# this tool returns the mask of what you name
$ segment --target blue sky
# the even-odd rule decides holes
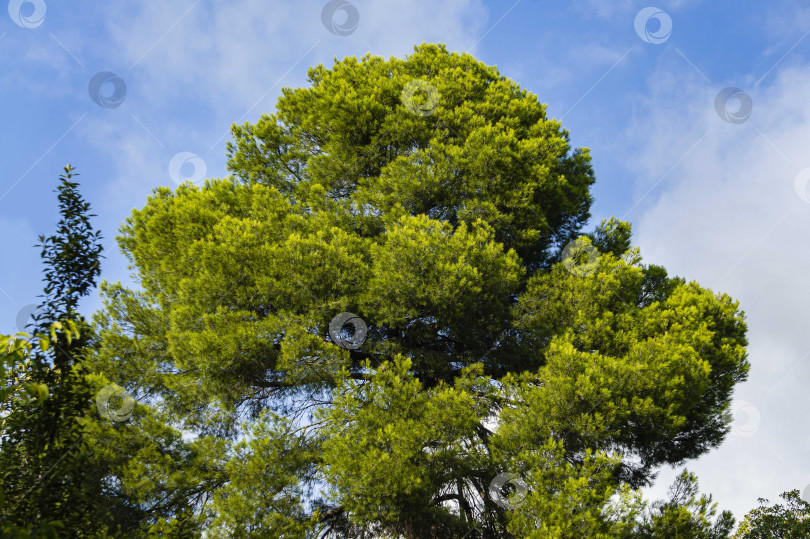
[[[802,172],[810,166],[810,8],[800,1],[674,1],[522,0],[350,0],[361,17],[356,30],[346,37],[331,34],[320,20],[325,1],[294,2],[179,0],[170,3],[13,1],[0,14],[0,236],[4,247],[0,262],[0,326],[12,332],[20,309],[36,301],[41,288],[37,235],[52,233],[58,209],[53,190],[62,167],[69,162],[78,168],[83,192],[99,216],[94,221],[107,238],[103,278],[126,281],[129,271],[113,240],[120,222],[158,185],[176,185],[169,166],[180,152],[179,175],[225,176],[225,143],[231,123],[255,120],[272,109],[282,86],[304,86],[307,67],[349,55],[403,56],[422,41],[446,43],[451,50],[469,52],[535,93],[571,133],[573,144],[590,148],[597,177],[592,225],[610,214],[631,221],[644,259],[739,299],[749,320],[751,377],[736,393],[733,432],[721,447],[687,466],[700,475],[701,487],[740,518],[762,496],[775,499],[781,491],[810,485],[810,419],[805,413],[810,372],[810,334],[807,330],[810,258],[805,232],[810,228],[810,200]],[[127,87],[113,107],[100,106],[89,95],[90,80],[101,71],[113,72]],[[726,87],[740,88],[753,104],[737,124],[726,120],[738,112],[736,97],[718,112],[715,97]],[[646,6],[673,25],[667,34],[654,19],[636,31],[635,18]],[[676,472],[665,469],[651,494],[661,495]],[[99,305],[95,297],[83,304],[88,314]],[[199,157],[180,168],[191,153]]]

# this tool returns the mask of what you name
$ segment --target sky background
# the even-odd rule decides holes
[[[104,279],[128,281],[129,269],[114,240],[119,225],[158,186],[174,186],[184,178],[223,177],[230,126],[272,112],[282,86],[305,86],[307,67],[365,53],[403,57],[421,42],[444,42],[451,51],[467,51],[536,95],[571,134],[572,144],[590,148],[597,179],[590,229],[610,215],[630,221],[644,260],[739,300],[749,323],[750,380],[736,389],[732,430],[722,446],[686,466],[698,475],[701,488],[739,519],[763,496],[775,502],[781,492],[810,485],[810,393],[810,287],[807,233],[810,223],[810,6],[798,1],[664,0],[652,5],[634,0],[350,0],[360,19],[355,30],[339,36],[321,21],[326,1],[178,0],[171,2],[11,1],[0,17],[0,332],[14,332],[42,289],[37,235],[52,233],[59,213],[53,189],[65,163],[77,166],[83,193],[97,215],[93,223],[105,234]],[[679,469],[664,468],[649,495],[662,497]],[[91,98],[90,83],[100,71],[107,82]],[[87,315],[100,306],[95,296],[82,305]],[[347,22],[345,10],[332,19],[339,28]]]

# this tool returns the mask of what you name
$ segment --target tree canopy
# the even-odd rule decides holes
[[[449,53],[442,45],[421,45],[407,58],[351,57],[309,70],[309,87],[283,90],[274,113],[235,127],[228,151],[230,177],[158,190],[122,224],[119,245],[131,263],[139,289],[103,282],[104,310],[95,317],[100,344],[92,368],[136,397],[139,403],[129,421],[105,425],[105,437],[134,459],[121,477],[122,488],[140,500],[141,510],[162,509],[166,526],[187,525],[229,537],[558,537],[675,536],[687,529],[718,538],[731,525],[725,512],[714,522],[710,499],[697,497],[694,476],[682,476],[670,503],[647,508],[635,489],[648,484],[661,464],[678,465],[719,445],[728,431],[728,403],[735,385],[747,377],[746,328],[740,305],[727,296],[667,275],[665,268],[644,264],[626,223],[611,218],[586,234],[594,175],[588,149],[571,147],[568,133],[535,96],[468,54]]]
[[[780,494],[785,504],[776,504],[768,506],[768,500],[763,498],[758,499],[760,506],[750,511],[741,523],[734,537],[738,539],[790,539],[810,536],[810,503],[800,495],[797,489]]]

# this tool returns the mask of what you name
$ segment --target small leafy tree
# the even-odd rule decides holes
[[[801,497],[798,489],[780,494],[785,504],[775,504],[767,507],[768,499],[759,498],[760,507],[751,510],[742,521],[735,535],[735,539],[794,539],[810,537],[810,504]]]
[[[93,328],[78,311],[80,300],[92,292],[100,272],[101,236],[91,225],[90,205],[82,199],[72,166],[67,165],[57,190],[61,217],[55,235],[40,238],[45,269],[44,298],[34,322],[32,343],[23,334],[1,340],[7,385],[2,392],[0,458],[0,514],[10,533],[51,533],[48,522],[58,522],[71,537],[141,537],[145,536],[194,537],[200,525],[193,510],[195,498],[201,504],[208,493],[200,487],[209,465],[199,454],[217,455],[216,443],[202,451],[183,441],[180,433],[157,419],[148,406],[140,405],[132,410],[133,422],[120,426],[98,407],[99,397],[110,387],[107,378],[93,371],[96,339]],[[122,403],[109,402],[112,410]],[[35,403],[28,394],[39,396]]]
[[[0,489],[4,494],[2,513],[4,518],[21,527],[33,530],[43,521],[59,521],[69,530],[85,530],[98,519],[99,512],[107,509],[102,501],[102,475],[83,447],[83,421],[91,409],[92,392],[83,375],[81,361],[92,346],[93,334],[89,325],[77,310],[80,299],[92,291],[100,271],[100,233],[93,230],[89,205],[79,194],[73,167],[67,165],[57,190],[61,217],[55,234],[48,237],[40,236],[42,258],[45,265],[43,301],[33,323],[34,347],[18,338],[6,341],[6,354],[14,360],[16,368],[6,373],[21,379],[27,388],[33,387],[44,394],[47,388],[48,398],[34,402],[20,398],[12,399],[4,410],[2,440],[0,444]]]

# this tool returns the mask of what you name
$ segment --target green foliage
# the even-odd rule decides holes
[[[649,483],[658,467],[696,457],[721,443],[728,430],[728,407],[733,387],[747,376],[745,317],[735,301],[646,265],[630,243],[630,225],[610,218],[588,236],[580,235],[591,201],[588,189],[594,180],[587,149],[571,149],[567,134],[536,97],[468,55],[449,54],[442,46],[422,45],[406,59],[352,58],[310,70],[310,87],[284,90],[274,114],[234,128],[234,142],[228,145],[230,178],[159,189],[123,223],[119,244],[135,270],[142,290],[132,291],[115,282],[101,285],[106,308],[94,318],[101,346],[90,362],[98,375],[142,396],[129,424],[114,426],[122,437],[110,445],[133,463],[116,467],[120,487],[145,511],[179,527],[186,521],[225,537],[354,537],[628,537],[641,533],[725,533],[726,515],[713,524],[709,499],[697,497],[690,475],[671,500],[647,513],[636,488]],[[343,349],[329,337],[329,321],[342,312],[357,313],[368,325],[368,338],[359,349]],[[526,488],[507,495],[492,491],[494,478],[517,477]],[[418,78],[434,88],[408,102],[406,86]],[[563,247],[574,239],[577,251],[572,260]],[[180,431],[196,437],[183,443]],[[192,513],[179,511],[185,499]]]
[[[5,495],[1,513],[22,528],[32,530],[41,522],[58,521],[73,533],[80,533],[98,518],[102,476],[95,473],[91,455],[84,449],[82,422],[90,407],[91,394],[81,369],[81,360],[92,344],[92,331],[76,310],[79,300],[91,292],[99,272],[100,236],[90,225],[89,206],[80,195],[72,167],[68,164],[57,188],[61,218],[54,236],[40,238],[45,269],[45,295],[34,325],[35,345],[4,339],[6,353],[10,353],[16,368],[5,374],[19,380],[49,398],[34,402],[14,398],[4,410],[2,440],[0,447],[0,487]]]
[[[208,497],[207,481],[217,481],[225,443],[206,436],[189,442],[149,406],[139,404],[126,424],[120,424],[99,412],[97,401],[110,380],[99,374],[90,374],[96,346],[95,332],[77,310],[80,299],[93,291],[99,273],[100,235],[90,224],[89,206],[81,197],[72,167],[67,166],[58,188],[61,218],[55,235],[41,238],[45,271],[45,295],[35,325],[35,336],[0,337],[0,363],[5,384],[0,395],[2,438],[0,445],[0,517],[12,533],[41,538],[55,533],[48,522],[60,524],[68,537],[127,537],[160,536],[189,537],[197,533],[206,517],[193,509]],[[110,403],[114,410],[121,403]]]
[[[0,337],[0,362],[5,383],[0,398],[0,435],[0,518],[5,536],[28,537],[126,537],[129,532],[139,529],[145,517],[116,491],[117,482],[111,472],[114,460],[103,458],[98,437],[94,439],[95,395],[99,389],[87,375],[85,364],[95,345],[95,337],[91,327],[77,311],[80,299],[92,292],[99,274],[100,236],[90,225],[89,206],[80,195],[72,167],[68,165],[57,189],[61,217],[54,236],[40,238],[45,269],[45,295],[35,320],[33,337],[22,334]]]
[[[705,495],[698,497],[697,477],[685,471],[676,480],[670,490],[670,497],[667,501],[655,502],[635,536],[642,538],[677,538],[686,537],[700,539],[720,539],[728,537],[734,525],[734,518],[730,512],[724,511],[712,523],[712,518],[716,513],[716,504],[712,504],[712,497]]]
[[[734,535],[735,539],[764,539],[769,538],[790,539],[810,536],[810,504],[801,497],[798,490],[781,493],[781,497],[786,504],[775,504],[768,507],[768,500],[761,497],[758,501],[760,506],[750,511],[745,517]]]
[[[95,231],[89,219],[96,216],[90,213],[90,206],[79,193],[78,183],[72,179],[79,174],[72,172],[76,169],[68,164],[64,169],[57,191],[61,218],[57,225],[57,233],[48,237],[40,236],[41,255],[44,265],[45,299],[35,317],[37,332],[44,332],[51,324],[64,318],[74,319],[79,301],[93,290],[100,273],[100,263],[102,248],[100,231]]]
[[[321,412],[325,425],[320,434],[326,467],[323,474],[330,487],[329,499],[352,515],[355,522],[361,526],[376,523],[395,534],[404,534],[409,537],[448,536],[460,529],[456,519],[442,502],[453,499],[441,492],[444,486],[462,483],[478,466],[487,466],[487,458],[477,445],[476,428],[485,417],[486,409],[476,405],[471,389],[482,383],[473,377],[480,374],[480,367],[462,372],[453,388],[442,383],[424,392],[418,379],[409,373],[413,363],[398,356],[380,366],[368,382],[353,380],[345,370],[339,382],[341,390],[335,394],[331,409]]]
[[[594,245],[600,252],[607,253],[612,253],[615,257],[620,257],[631,248],[631,224],[619,220],[614,217],[607,219],[603,219],[601,223],[594,232],[588,235]]]
[[[97,465],[103,468],[108,504],[113,504],[107,517],[116,536],[127,537],[157,536],[174,537],[197,537],[209,516],[206,511],[195,511],[194,507],[202,507],[211,497],[211,492],[221,485],[226,441],[209,436],[200,436],[193,440],[184,439],[182,432],[170,425],[166,418],[154,407],[135,401],[131,412],[115,420],[94,417],[84,423],[86,447],[93,456]],[[97,374],[90,374],[87,381],[97,390],[109,386],[109,380]]]
[[[47,385],[30,381],[31,359],[33,345],[28,334],[19,333],[15,335],[0,335],[0,377],[5,381],[0,391],[0,423],[10,412],[13,402],[35,399],[41,403],[47,398],[49,393]],[[44,343],[49,342],[43,335],[40,339],[40,345],[47,347]]]
[[[501,429],[520,440],[536,444],[543,443],[550,433],[564,433],[567,450],[574,452],[591,449],[621,449],[623,454],[639,456],[638,464],[622,464],[623,477],[637,487],[645,482],[652,468],[665,462],[674,463],[698,456],[721,441],[728,429],[723,415],[734,386],[746,373],[744,326],[737,314],[738,305],[726,296],[717,296],[693,284],[678,287],[666,300],[641,308],[622,299],[635,297],[643,282],[643,269],[603,253],[598,271],[589,278],[571,277],[561,265],[531,279],[518,307],[521,340],[513,346],[524,374],[510,375],[503,381],[514,385],[523,405],[501,413]]]
[[[319,521],[318,512],[308,515],[303,509],[305,477],[312,473],[313,447],[304,436],[296,436],[296,430],[287,419],[264,412],[257,422],[252,426],[247,438],[238,443],[233,449],[233,456],[227,464],[225,472],[230,481],[215,494],[214,501],[216,517],[211,531],[217,536],[238,537],[305,537],[305,532]]]
[[[64,529],[64,525],[58,521],[41,521],[36,528],[29,531],[12,523],[6,522],[0,522],[0,538],[5,539],[55,539],[59,537],[59,531]]]
[[[547,118],[546,108],[535,96],[467,54],[448,53],[442,45],[422,45],[406,59],[372,57],[347,58],[330,69],[320,65],[309,70],[310,88],[284,89],[275,114],[264,116],[254,125],[248,123],[233,128],[234,142],[229,144],[229,168],[239,179],[272,187],[305,208],[339,207],[362,235],[379,235],[391,221],[404,215],[423,216],[457,225],[482,219],[494,227],[496,241],[516,252],[531,271],[553,260],[553,247],[566,244],[587,219],[591,200],[588,190],[594,179],[587,149],[570,149],[568,134],[557,120]],[[403,88],[413,80],[423,80],[440,98],[428,116],[414,114],[403,100]]]
[[[573,463],[566,460],[563,442],[550,439],[545,444],[516,455],[513,462],[527,470],[523,475],[527,494],[523,503],[516,502],[510,506],[508,530],[516,537],[559,538],[591,537],[595,538],[632,537],[637,529],[643,507],[640,494],[616,483],[614,474],[619,462],[618,456],[588,451],[584,453],[580,462]]]
[[[710,496],[698,496],[697,478],[685,470],[672,484],[668,499],[654,502],[650,507],[639,494],[624,487],[617,487],[611,476],[611,470],[615,469],[618,458],[586,452],[581,466],[573,466],[565,460],[562,445],[551,441],[544,447],[543,462],[529,477],[529,493],[524,503],[515,508],[511,517],[509,527],[516,537],[555,539],[584,537],[604,539],[613,538],[657,539],[678,538],[711,539],[728,538],[735,521],[730,512],[724,512],[714,518],[717,512]]]

